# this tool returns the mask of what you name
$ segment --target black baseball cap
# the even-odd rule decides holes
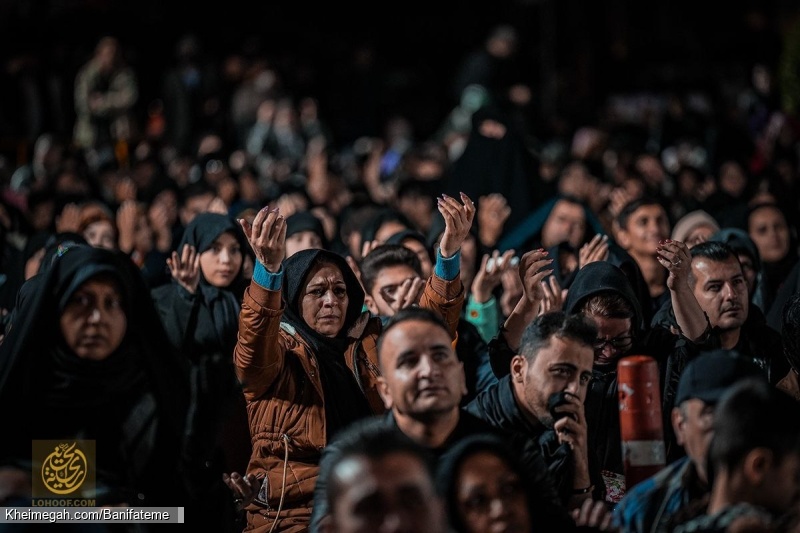
[[[700,353],[697,357],[688,363],[680,377],[675,400],[676,406],[690,399],[699,399],[706,403],[715,404],[731,386],[742,379],[754,377],[767,381],[766,372],[751,359],[734,350],[717,349]]]

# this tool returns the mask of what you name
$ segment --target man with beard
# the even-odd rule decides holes
[[[591,262],[579,270],[568,293],[563,312],[569,315],[579,314],[591,319],[597,329],[597,336],[592,342],[593,353],[592,378],[585,393],[584,413],[587,426],[587,449],[596,456],[599,463],[607,502],[617,504],[626,490],[622,457],[617,389],[617,364],[620,358],[632,354],[651,355],[660,364],[662,400],[668,444],[674,444],[674,437],[668,429],[668,415],[673,405],[678,379],[685,364],[706,346],[701,342],[709,337],[711,328],[690,289],[688,281],[689,250],[681,243],[664,241],[658,248],[658,259],[668,271],[667,284],[681,331],[680,335],[663,327],[647,328],[642,307],[628,278],[622,269],[606,261]],[[493,370],[499,377],[514,371],[510,363],[519,352],[523,328],[537,316],[542,297],[541,281],[551,271],[546,251],[534,251],[522,257],[520,270],[526,292],[518,305],[505,322],[503,331],[489,344]]]

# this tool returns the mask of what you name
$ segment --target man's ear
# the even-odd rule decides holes
[[[762,486],[766,478],[766,475],[769,469],[772,468],[775,458],[773,452],[767,448],[761,447],[757,447],[748,452],[742,463],[742,471],[745,478],[750,485],[754,487]]]
[[[684,447],[685,441],[683,437],[683,427],[685,422],[685,418],[681,412],[680,407],[674,407],[671,412],[671,421],[672,425],[675,435],[677,444]]]
[[[388,384],[387,383],[383,376],[377,376],[377,385],[378,391],[382,399],[387,410],[389,410],[392,408],[393,404]]]
[[[512,358],[510,366],[511,379],[516,382],[522,382],[526,371],[528,362],[524,356],[517,354]]]

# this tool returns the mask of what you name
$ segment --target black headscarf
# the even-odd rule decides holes
[[[121,501],[150,505],[180,502],[183,487],[179,480],[182,439],[188,393],[184,367],[171,351],[140,271],[124,253],[75,244],[56,256],[52,266],[36,277],[33,295],[21,302],[16,319],[6,339],[0,347],[0,416],[15,429],[0,443],[0,461],[21,465],[31,460],[31,439],[55,439],[74,438],[93,439],[97,441],[98,502],[111,503]],[[59,317],[70,296],[86,282],[99,276],[112,280],[120,291],[127,320],[126,334],[119,348],[103,361],[80,359],[67,345],[60,331]],[[137,500],[137,493],[143,493],[146,500]]]
[[[564,304],[564,309],[567,314],[574,314],[582,303],[590,297],[602,292],[612,292],[619,295],[629,302],[633,309],[635,316],[631,321],[635,336],[641,338],[641,333],[647,327],[640,303],[628,278],[621,268],[607,261],[597,261],[588,264],[578,271],[571,286]]]
[[[194,246],[199,255],[210,249],[215,241],[224,233],[230,233],[236,240],[240,246],[243,258],[249,246],[239,226],[231,216],[221,214],[206,212],[197,215],[186,228],[177,249],[179,255],[186,244]],[[242,277],[242,266],[235,279],[226,289],[235,293],[240,291],[239,298],[243,294],[244,288]],[[201,271],[200,286],[204,293],[211,296],[220,290],[211,285],[205,278]]]
[[[293,327],[314,352],[318,362],[325,400],[325,411],[328,440],[339,429],[353,421],[371,413],[364,394],[355,379],[353,372],[346,366],[344,355],[350,343],[356,340],[348,337],[348,331],[361,316],[365,295],[358,280],[350,267],[342,257],[330,251],[318,249],[310,249],[295,253],[284,261],[283,295],[285,302],[283,321]],[[336,337],[327,337],[318,333],[306,323],[302,316],[301,296],[308,281],[307,278],[312,269],[320,263],[329,263],[335,266],[341,271],[347,290],[349,300],[342,328]]]
[[[286,234],[287,238],[294,234],[306,231],[310,231],[318,235],[322,243],[322,248],[328,249],[328,240],[325,233],[322,221],[309,211],[300,211],[293,214],[286,219],[286,225],[287,229]]]
[[[241,301],[246,283],[243,276],[244,255],[249,246],[239,226],[230,216],[205,212],[197,215],[187,227],[177,248],[178,254],[182,252],[184,245],[193,245],[199,255],[210,249],[215,241],[224,233],[230,233],[238,242],[242,252],[242,264],[235,278],[228,287],[219,288],[210,284],[201,272],[198,290],[202,295],[203,301],[210,311],[213,319],[213,324],[199,324],[194,336],[199,347],[219,347],[229,354],[236,342],[238,326],[238,316],[241,306]]]

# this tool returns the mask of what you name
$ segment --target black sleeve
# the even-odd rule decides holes
[[[175,283],[171,283],[153,290],[152,295],[160,318],[172,346],[179,350],[186,349],[187,337],[196,329],[200,300],[197,294],[190,293]]]
[[[531,484],[533,515],[536,519],[537,530],[544,531],[569,531],[575,528],[575,523],[566,507],[564,506],[558,493],[556,483],[549,471],[546,463],[541,454],[538,443],[534,440],[514,433],[511,437],[513,447],[519,451],[528,470],[528,474]]]

